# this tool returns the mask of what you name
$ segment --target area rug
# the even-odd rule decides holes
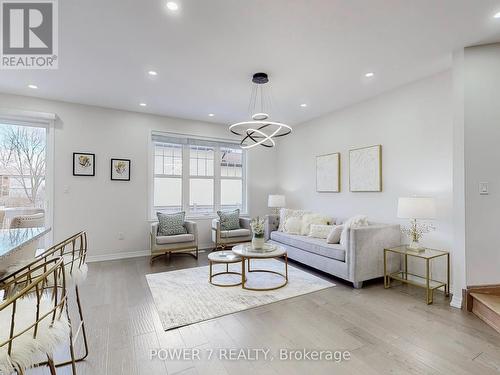
[[[168,330],[260,306],[335,286],[334,284],[294,267],[289,265],[288,269],[289,281],[285,287],[270,291],[251,291],[242,289],[241,286],[227,287],[214,286],[208,282],[209,266],[145,275],[164,329]],[[248,275],[247,287],[267,287],[277,285],[283,280],[277,275],[261,273],[252,273]],[[268,260],[252,260],[252,269],[263,268],[280,272],[284,271],[284,263],[273,259]],[[238,280],[238,275],[221,275],[215,280],[219,283],[233,283]],[[241,271],[241,264],[231,264],[229,270]],[[223,271],[225,266],[220,264],[214,266],[214,273]]]

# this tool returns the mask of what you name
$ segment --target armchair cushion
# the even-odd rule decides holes
[[[165,244],[171,244],[189,242],[195,241],[195,236],[192,234],[178,234],[180,235],[159,236],[156,237],[156,242],[158,245]]]
[[[217,213],[220,219],[220,224],[222,232],[223,231],[227,231],[231,230],[240,229],[240,223],[239,219],[240,211],[241,210],[237,209],[233,211],[217,211]]]
[[[242,237],[245,236],[249,236],[251,235],[251,231],[249,229],[241,228],[240,229],[230,230],[226,231],[222,230],[221,231],[220,237],[223,238]]]
[[[158,230],[158,236],[168,236],[186,234],[187,232],[186,227],[185,229],[184,222],[185,212],[181,212],[172,214],[164,214],[160,212],[157,212],[157,216],[159,221]]]

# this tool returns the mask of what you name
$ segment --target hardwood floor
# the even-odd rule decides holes
[[[441,293],[436,293],[434,305],[425,305],[422,290],[408,286],[384,290],[382,281],[367,283],[363,289],[357,290],[337,279],[332,279],[338,286],[324,290],[166,332],[162,328],[144,274],[207,265],[206,253],[201,253],[198,261],[186,256],[172,257],[171,261],[160,259],[151,267],[147,258],[104,262],[89,264],[88,280],[80,290],[90,339],[90,357],[78,366],[78,374],[99,375],[216,374],[428,374],[498,374],[500,370],[500,335],[472,314],[451,308]],[[269,348],[275,355],[281,349],[312,349],[349,351],[352,359],[338,363],[330,361],[283,361],[277,360],[242,361],[219,360],[214,357],[218,349],[240,349]],[[150,350],[159,348],[196,348],[205,356],[212,350],[216,350],[213,359],[164,361],[150,359]],[[58,373],[70,374],[69,369],[61,369]]]

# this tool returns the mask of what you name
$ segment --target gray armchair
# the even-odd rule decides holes
[[[196,260],[198,257],[198,234],[197,223],[190,221],[184,221],[184,227],[188,230],[186,234],[163,236],[158,236],[158,223],[152,224],[150,236],[151,242],[151,256],[150,263],[152,264],[156,258],[166,255],[170,256],[172,253],[177,254],[187,254],[193,256]]]
[[[221,229],[220,220],[217,218],[212,220],[212,240],[215,245],[215,250],[220,249],[224,249],[228,246],[231,246],[240,243],[248,242],[252,240],[252,233],[250,225],[250,218],[244,218],[240,217],[239,219],[240,229],[230,230],[225,231]]]

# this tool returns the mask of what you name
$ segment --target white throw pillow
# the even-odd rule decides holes
[[[326,239],[328,244],[339,244],[340,242],[341,234],[343,230],[344,226],[342,225],[337,225],[332,228]]]
[[[342,231],[340,240],[340,244],[345,247],[347,243],[347,234],[349,229],[352,228],[364,226],[367,226],[368,224],[367,216],[363,215],[357,215],[348,219],[343,225],[343,227],[344,227]]]
[[[327,225],[332,222],[332,218],[327,216],[315,213],[312,213],[308,214],[304,214],[302,217],[302,223],[301,234],[304,235],[308,235],[310,231],[310,228],[311,224],[326,225]]]
[[[300,233],[302,221],[303,220],[299,217],[291,217],[286,220],[284,227],[284,232],[291,234],[295,234],[299,235]]]
[[[318,238],[322,239],[326,239],[332,230],[334,226],[330,225],[311,224],[310,227],[310,231],[308,235],[310,237]]]
[[[280,214],[278,231],[285,232],[286,232],[285,228],[287,220],[292,217],[296,218],[300,218],[302,221],[302,216],[310,212],[303,210],[295,210],[291,209],[281,208],[280,210]],[[300,228],[299,230],[299,235],[300,233]]]

